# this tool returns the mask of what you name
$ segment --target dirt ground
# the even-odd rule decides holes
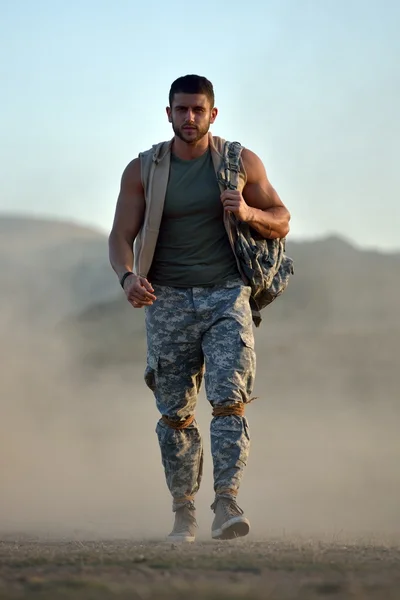
[[[372,600],[392,600],[400,598],[400,546],[389,543],[376,544],[369,541],[345,543],[334,540],[327,542],[303,539],[294,540],[278,539],[267,541],[238,540],[229,543],[204,541],[188,545],[174,546],[168,543],[126,540],[100,541],[34,539],[7,535],[0,542],[0,599],[69,600],[102,600],[107,598],[123,600],[184,599],[196,600],[200,599],[237,600],[249,599],[290,600],[313,600],[322,598]]]

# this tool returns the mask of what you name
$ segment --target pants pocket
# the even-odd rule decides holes
[[[252,330],[248,330],[246,331],[241,331],[240,333],[240,337],[242,342],[244,346],[252,350],[254,350],[255,346],[254,336]]]
[[[144,379],[147,386],[155,393],[156,387],[156,374],[158,369],[159,359],[157,355],[153,353],[149,353],[147,359],[147,363],[144,375]]]
[[[244,389],[246,401],[249,401],[254,386],[256,367],[256,359],[254,335],[252,330],[248,331],[241,331],[240,334],[241,345],[240,362],[240,371],[243,375]]]

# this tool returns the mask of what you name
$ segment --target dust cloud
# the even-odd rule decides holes
[[[161,538],[168,532],[172,523],[170,499],[165,485],[155,430],[157,416],[152,396],[142,381],[143,363],[88,371],[85,378],[77,375],[70,346],[59,332],[35,330],[32,324],[6,318],[2,322],[2,361],[0,385],[0,532],[88,538],[108,537]],[[258,354],[257,400],[247,410],[252,436],[252,451],[240,494],[240,503],[251,520],[253,537],[311,535],[324,537],[351,536],[395,536],[400,533],[399,516],[400,494],[398,416],[391,404],[358,405],[347,392],[340,394],[340,376],[335,381],[335,387],[308,374],[309,390],[289,377],[282,377],[286,372],[285,356],[281,357],[280,371],[266,372],[269,357],[263,347]],[[208,437],[209,409],[203,390],[198,403],[198,419],[205,441],[205,472],[197,503],[200,535],[207,540],[212,520],[212,468]]]
[[[144,535],[158,530],[146,518],[157,518],[157,510],[153,516],[148,507],[159,492],[151,483],[158,480],[156,455],[151,428],[153,411],[146,409],[138,395],[141,386],[136,384],[137,375],[134,368],[129,372],[99,372],[84,381],[75,372],[68,345],[62,338],[38,332],[25,339],[24,327],[16,332],[5,350],[0,387],[0,408],[2,416],[0,424],[0,485],[1,491],[0,514],[0,531],[29,531],[49,534],[117,535],[126,534]],[[143,398],[150,407],[151,398]]]

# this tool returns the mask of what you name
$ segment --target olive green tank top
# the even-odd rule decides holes
[[[211,286],[239,277],[237,265],[223,221],[223,208],[220,198],[220,190],[217,181],[210,150],[193,160],[182,160],[172,154],[169,178],[160,230],[153,260],[147,279],[153,284],[166,285],[176,287]]]

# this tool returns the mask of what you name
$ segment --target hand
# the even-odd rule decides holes
[[[238,220],[245,222],[249,220],[251,209],[246,203],[241,193],[237,190],[232,190],[226,189],[221,195],[221,200],[223,204],[225,211],[229,211],[235,214]]]
[[[145,277],[141,277],[133,274],[126,278],[124,285],[124,290],[128,300],[134,308],[139,308],[152,305],[154,300],[156,300],[156,296],[153,294],[154,290]]]

